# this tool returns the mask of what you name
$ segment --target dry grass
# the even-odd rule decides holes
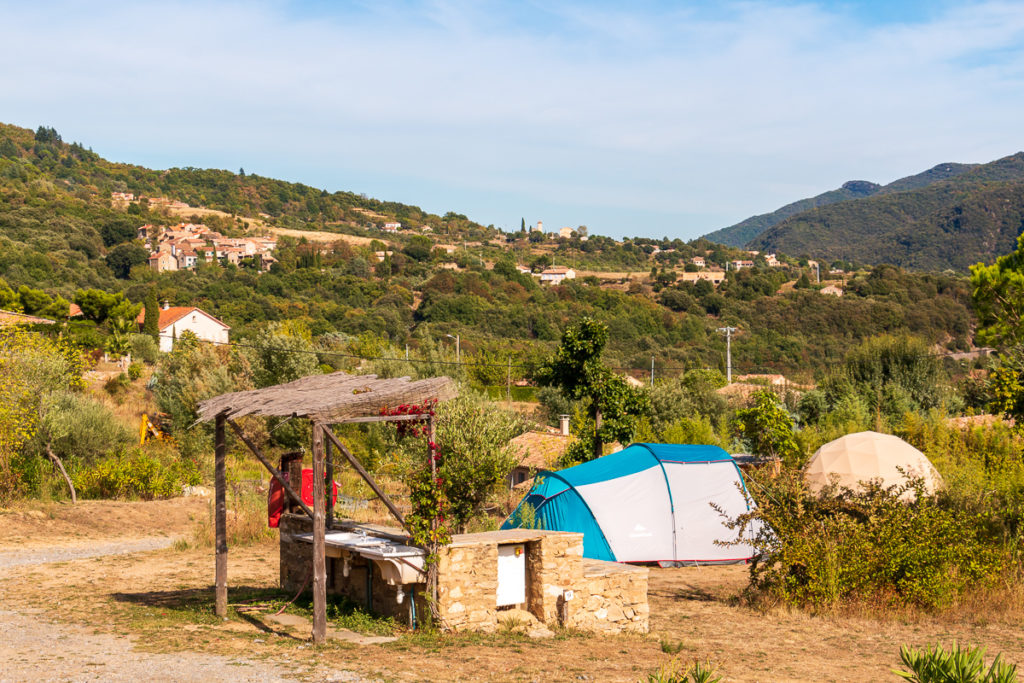
[[[245,546],[268,541],[276,537],[276,531],[268,527],[267,514],[267,496],[256,491],[248,490],[242,487],[232,486],[227,493],[227,540],[229,547]],[[205,514],[198,516],[189,536],[176,544],[176,548],[185,549],[189,547],[202,548],[213,548],[215,543],[215,508],[213,500],[208,500]]]
[[[50,618],[86,624],[98,630],[135,636],[136,648],[167,652],[191,650],[296,663],[300,673],[319,680],[338,667],[383,680],[573,680],[634,681],[645,678],[675,657],[682,662],[713,660],[727,681],[850,681],[891,680],[901,642],[916,646],[957,641],[985,646],[992,655],[1001,651],[1010,662],[1024,662],[1024,645],[1018,625],[1024,616],[1017,586],[1004,586],[1010,592],[979,595],[944,614],[890,614],[880,618],[849,612],[815,616],[789,609],[754,610],[740,606],[736,598],[748,581],[745,566],[651,569],[651,634],[647,636],[590,636],[559,632],[554,639],[528,640],[509,624],[508,633],[447,635],[405,634],[395,643],[357,647],[336,643],[309,649],[307,631],[274,627],[259,614],[237,612],[237,606],[279,602],[277,544],[270,542],[231,547],[228,560],[231,618],[223,623],[211,617],[213,558],[211,549],[170,550],[9,570],[0,580],[0,599],[8,610],[43,609]],[[187,500],[116,504],[115,508],[125,519],[146,519],[166,533],[170,507]],[[58,521],[44,514],[17,518],[24,534],[34,526],[39,534]],[[81,524],[104,517],[99,503],[78,519]],[[177,514],[173,528],[180,533],[188,529],[187,515]],[[116,524],[110,523],[106,532],[117,537]]]

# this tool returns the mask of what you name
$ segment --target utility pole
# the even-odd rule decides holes
[[[446,334],[446,337],[450,338],[455,339],[456,343],[456,352],[457,356],[456,359],[457,365],[461,365],[460,352],[460,335],[456,335]]]
[[[717,331],[726,335],[727,345],[727,383],[731,384],[732,369],[731,356],[731,334],[737,330],[738,328],[726,326],[728,327],[717,328]]]
[[[507,380],[506,388],[507,390],[507,401],[511,404],[511,358],[509,355],[508,359]]]
[[[650,383],[650,385],[653,389],[654,383],[654,377],[655,371],[654,362],[654,358],[652,355],[651,360]]]

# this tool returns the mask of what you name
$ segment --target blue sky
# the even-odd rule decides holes
[[[17,3],[0,1],[0,120],[28,127],[49,125],[111,159],[156,167],[189,166],[228,168],[419,205],[438,214],[453,210],[507,229],[542,219],[548,229],[585,224],[596,233],[691,238],[858,178],[884,183],[947,161],[982,162],[1024,150],[1024,5],[1018,2],[576,2],[305,2]]]

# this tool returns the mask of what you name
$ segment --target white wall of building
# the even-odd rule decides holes
[[[229,329],[219,322],[198,310],[194,310],[160,331],[159,347],[161,351],[168,352],[172,350],[174,340],[180,337],[186,330],[194,333],[199,339],[216,343],[227,343],[229,339],[228,335]]]

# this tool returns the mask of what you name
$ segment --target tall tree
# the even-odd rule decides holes
[[[590,317],[583,317],[565,330],[554,356],[537,371],[536,380],[543,386],[554,386],[573,399],[586,399],[589,403],[589,411],[593,424],[587,426],[587,433],[579,434],[580,441],[591,446],[588,459],[602,456],[604,444],[614,441],[628,441],[633,435],[636,418],[647,409],[648,399],[646,394],[629,385],[624,379],[602,363],[601,355],[608,340],[608,327]]]
[[[159,341],[159,313],[160,309],[156,289],[155,287],[150,289],[145,300],[145,311],[143,327],[143,333],[151,336],[154,340]]]
[[[979,342],[1001,348],[1007,348],[1019,345],[1024,339],[1024,235],[1020,235],[1016,249],[1012,253],[999,257],[991,266],[979,263],[971,267],[971,281],[974,301],[979,320],[977,338]]]

